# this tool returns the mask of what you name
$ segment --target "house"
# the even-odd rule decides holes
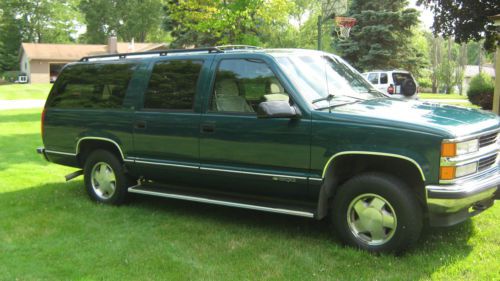
[[[493,112],[500,114],[500,75],[497,75],[495,81],[495,86],[493,104]],[[497,44],[496,49],[495,62],[496,72],[500,74],[500,46],[498,45]],[[496,28],[497,35],[500,35],[500,14],[496,14],[498,15],[491,16],[490,18],[494,23],[494,25]]]
[[[20,70],[28,76],[28,83],[46,83],[53,82],[65,64],[77,61],[86,56],[120,53],[141,52],[167,49],[168,44],[164,43],[132,43],[117,42],[116,37],[110,37],[107,45],[79,44],[53,44],[31,43],[22,43],[20,51]]]

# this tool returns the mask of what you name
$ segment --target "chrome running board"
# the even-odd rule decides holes
[[[284,214],[302,217],[313,218],[314,214],[310,212],[289,209],[250,204],[233,201],[222,200],[196,196],[170,192],[167,190],[163,191],[155,190],[148,189],[148,187],[141,185],[137,185],[128,188],[128,192],[155,196],[197,202],[218,205],[248,209],[261,211],[275,213]]]

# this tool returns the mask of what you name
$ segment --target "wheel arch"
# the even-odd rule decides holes
[[[116,155],[122,163],[125,159],[123,152],[119,144],[115,141],[109,138],[99,137],[93,137],[89,136],[87,137],[83,137],[78,140],[76,146],[76,153],[77,159],[80,165],[83,165],[86,158],[90,152],[96,149],[105,149]]]
[[[317,218],[322,219],[328,214],[329,202],[334,197],[339,186],[349,179],[358,174],[366,172],[380,172],[394,175],[409,184],[411,188],[415,191],[422,206],[425,207],[425,184],[426,178],[422,168],[417,161],[409,157],[399,154],[363,151],[345,151],[333,155],[326,163],[322,173],[323,182],[320,189],[317,207]],[[390,168],[397,167],[397,173]]]

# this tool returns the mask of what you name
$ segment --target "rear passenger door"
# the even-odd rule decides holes
[[[149,82],[145,88],[141,109],[135,112],[134,135],[134,156],[135,166],[139,173],[149,179],[168,182],[170,184],[182,184],[195,182],[199,164],[199,126],[201,101],[198,94],[202,89],[200,81],[204,79],[204,66],[209,63],[206,59],[192,57],[186,58],[178,58],[153,62],[150,67],[151,71]]]
[[[200,143],[200,172],[204,185],[209,188],[233,193],[272,197],[278,199],[302,199],[307,190],[307,178],[310,161],[310,118],[295,119],[286,118],[258,119],[255,111],[261,101],[287,100],[294,105],[293,98],[275,73],[270,64],[262,59],[244,58],[225,58],[214,61],[213,87],[205,104],[206,112],[202,115]]]

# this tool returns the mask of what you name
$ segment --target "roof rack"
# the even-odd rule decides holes
[[[257,49],[261,49],[261,47],[254,46],[250,45],[220,45],[222,46],[218,46],[214,47],[216,48],[223,51],[230,50],[249,50],[249,49],[253,50]]]
[[[156,51],[139,52],[129,53],[122,53],[102,55],[82,57],[79,62],[87,62],[91,60],[106,59],[118,58],[119,59],[124,59],[137,56],[143,57],[152,56],[166,56],[173,53],[190,53],[197,52],[220,53],[225,52],[217,47],[207,47],[209,48],[204,48],[182,49],[176,49]]]

